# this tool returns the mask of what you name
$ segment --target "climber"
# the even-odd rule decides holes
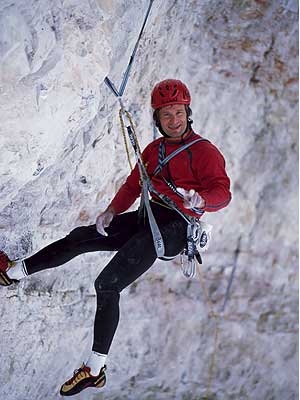
[[[121,291],[133,282],[150,268],[157,257],[146,209],[142,202],[138,210],[126,212],[141,193],[141,181],[137,164],[104,212],[99,214],[94,225],[77,227],[64,238],[51,244],[30,257],[17,261],[11,261],[4,252],[0,252],[0,284],[7,287],[23,278],[45,269],[59,266],[79,255],[87,252],[110,251],[117,251],[113,258],[100,273],[95,282],[97,305],[94,323],[94,333],[92,349],[88,358],[61,387],[60,394],[66,396],[74,395],[88,387],[104,387],[106,380],[106,360],[119,320],[119,301]],[[142,153],[142,159],[155,191],[150,201],[151,209],[164,241],[166,259],[171,258],[182,252],[186,245],[187,237],[187,223],[182,214],[189,218],[200,219],[204,212],[215,212],[228,205],[231,198],[229,187],[230,182],[225,170],[225,161],[218,149],[209,141],[201,137],[193,131],[190,106],[191,98],[188,88],[180,80],[168,79],[155,85],[152,92],[151,103],[153,110],[153,118],[162,136],[149,144]],[[173,152],[189,144],[184,150],[178,153],[167,162],[162,161]],[[165,203],[157,193],[161,194],[170,202]]]

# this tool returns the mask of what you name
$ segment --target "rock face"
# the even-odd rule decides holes
[[[233,200],[229,207],[215,214],[206,215],[204,219],[214,225],[213,242],[200,269],[201,275],[190,282],[181,275],[179,262],[157,262],[152,269],[122,293],[120,324],[108,360],[108,384],[102,391],[88,390],[79,395],[77,399],[180,400],[212,399],[225,400],[293,400],[298,398],[298,119],[298,3],[294,0],[250,0],[172,1],[154,0],[123,100],[134,118],[142,148],[153,138],[150,104],[150,90],[157,81],[170,77],[182,79],[191,89],[194,128],[218,146],[227,160],[227,169],[232,181]],[[103,82],[107,75],[119,86],[139,32],[149,2],[136,0],[90,1],[2,0],[0,5],[1,107],[0,148],[0,246],[13,258],[26,257],[80,225],[93,223],[97,214],[104,209],[129,172],[128,164],[118,120],[118,103]],[[80,256],[56,270],[42,272],[22,281],[19,285],[1,289],[1,351],[0,398],[8,400],[57,399],[61,383],[78,367],[90,350],[95,306],[94,280],[112,254],[90,254]],[[229,300],[220,314],[228,282],[233,266],[236,270]]]

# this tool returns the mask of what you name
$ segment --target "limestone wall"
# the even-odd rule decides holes
[[[122,293],[121,320],[108,360],[108,383],[103,391],[87,390],[75,398],[83,400],[171,400],[198,400],[204,398],[211,380],[211,400],[293,400],[298,398],[298,64],[298,3],[294,0],[251,0],[171,1],[155,0],[136,57],[129,82],[124,95],[124,103],[133,114],[142,148],[153,138],[149,93],[156,82],[168,77],[180,78],[191,88],[194,129],[216,144],[225,156],[232,183],[233,200],[228,208],[204,218],[214,226],[212,247],[204,257],[201,273],[209,298],[209,303],[199,277],[189,282],[181,275],[179,261],[159,263]],[[13,258],[26,257],[80,225],[94,223],[96,215],[104,209],[129,172],[129,168],[118,121],[118,103],[103,82],[107,75],[119,86],[142,23],[149,2],[133,0],[119,1],[2,0],[0,4],[0,55],[1,59],[0,106],[1,119],[0,134],[0,246]],[[1,289],[1,340],[0,397],[7,400],[53,400],[59,398],[59,387],[80,364],[90,350],[95,306],[94,280],[112,254],[90,254],[80,256],[60,268],[34,275],[15,286]],[[230,299],[224,313],[220,313],[232,267],[236,268]],[[217,346],[214,350],[215,321],[210,306],[219,314]],[[215,361],[212,376],[209,367],[215,353]]]

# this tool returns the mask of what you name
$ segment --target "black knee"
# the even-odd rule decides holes
[[[100,275],[96,280],[94,285],[97,296],[97,301],[98,305],[100,304],[103,306],[109,304],[107,303],[112,303],[119,302],[120,295],[119,290],[115,287],[111,281],[106,279]]]

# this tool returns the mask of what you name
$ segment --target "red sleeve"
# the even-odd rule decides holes
[[[117,215],[126,211],[134,202],[139,196],[141,192],[140,177],[137,163],[134,168],[130,174],[113,199],[110,204],[113,208]]]
[[[198,178],[202,189],[199,193],[204,199],[206,204],[204,210],[210,212],[217,211],[227,206],[231,199],[230,186],[230,181],[225,169],[225,162],[224,158],[217,148],[210,143],[205,143],[206,150],[202,152],[201,162],[197,169]]]
[[[139,169],[137,163],[134,168],[129,175],[124,183],[114,197],[110,204],[113,208],[117,214],[127,211],[128,209],[135,201],[141,194],[141,183]],[[152,143],[148,144],[142,153],[142,160],[146,164],[153,145],[153,141]]]

